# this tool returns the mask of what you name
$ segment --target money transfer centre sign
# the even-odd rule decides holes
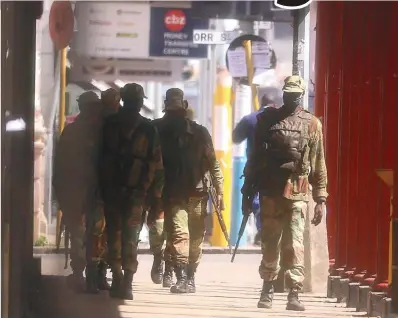
[[[150,20],[150,36],[149,53],[150,57],[179,58],[206,59],[208,51],[207,47],[199,44],[193,43],[193,29],[208,29],[208,20],[201,20],[192,18],[191,10],[178,8],[179,9],[153,7],[151,9]]]

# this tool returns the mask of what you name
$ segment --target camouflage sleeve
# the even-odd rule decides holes
[[[309,158],[311,171],[310,172],[309,180],[312,186],[312,194],[315,201],[322,199],[326,199],[328,195],[327,190],[327,172],[324,153],[324,151],[322,125],[320,121],[316,118],[316,127],[314,130],[313,136],[311,136]]]
[[[221,195],[223,194],[223,188],[224,190],[223,184],[224,180],[222,172],[219,161],[216,158],[215,162],[213,172],[210,173],[214,186],[215,185],[217,193]]]
[[[150,159],[149,166],[149,174],[148,172],[149,180],[149,192],[150,190],[149,196],[156,198],[161,198],[165,181],[164,176],[164,170],[160,142],[158,133],[155,127],[153,126],[154,130],[152,143]]]
[[[216,157],[215,151],[211,137],[207,129],[203,126],[203,131],[205,146],[205,156],[208,163],[209,171],[217,194],[222,195],[224,190],[224,186],[223,184],[224,180],[220,165]]]

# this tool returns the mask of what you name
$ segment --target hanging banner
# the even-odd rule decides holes
[[[192,18],[191,9],[151,7],[150,12],[150,34],[149,53],[150,57],[155,57],[193,59],[207,59],[208,55],[208,50],[207,46],[193,43],[193,33],[194,29],[208,29],[208,20]]]
[[[148,58],[150,15],[150,8],[149,4],[141,3],[117,2],[90,2],[77,2],[76,7],[77,27],[78,29],[76,41],[78,54],[82,56],[91,57],[118,58]]]

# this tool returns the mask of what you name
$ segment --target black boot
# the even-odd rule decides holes
[[[257,306],[259,308],[264,308],[268,309],[272,308],[272,303],[274,294],[274,290],[273,281],[265,281],[264,279],[260,299]]]
[[[83,274],[83,270],[73,270],[73,273],[66,277],[66,281],[67,287],[77,293],[83,293],[85,290],[85,280]]]
[[[98,289],[101,290],[109,290],[110,288],[110,286],[107,280],[107,269],[108,267],[106,263],[102,261],[99,264],[97,269],[98,273],[98,281],[97,279],[98,285]]]
[[[187,287],[187,267],[184,263],[184,265],[179,265],[175,267],[175,271],[177,279],[177,280],[176,284],[171,287],[170,290],[171,293],[186,293],[188,292]]]
[[[112,282],[109,292],[110,297],[115,298],[122,298],[123,273],[121,269],[122,268],[112,268]]]
[[[299,289],[297,288],[292,288],[289,293],[287,297],[288,301],[287,303],[286,310],[299,311],[305,311],[305,307],[304,306],[300,301],[298,297],[298,293]]]
[[[170,288],[173,284],[173,266],[172,266],[170,261],[166,261],[165,264],[165,270],[163,276],[163,287],[168,288]]]
[[[122,287],[122,293],[121,298],[127,300],[133,300],[132,286],[133,276],[134,274],[130,271],[125,269],[124,274],[123,282]]]
[[[164,264],[161,255],[154,255],[153,266],[152,264],[151,274],[151,278],[154,284],[161,284],[163,280],[163,270]]]
[[[99,293],[98,284],[98,273],[97,266],[98,266],[97,262],[91,262],[87,264],[86,269],[86,293],[91,294],[97,294]]]
[[[195,275],[197,267],[197,264],[189,264],[187,270],[187,289],[188,293],[194,293],[196,292],[195,279]]]

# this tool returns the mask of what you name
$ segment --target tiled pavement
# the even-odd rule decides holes
[[[325,295],[309,294],[303,294],[301,297],[306,306],[307,310],[301,313],[289,312],[285,310],[286,294],[276,294],[273,310],[258,309],[256,306],[261,285],[258,273],[258,265],[261,255],[237,255],[235,263],[231,264],[229,255],[204,255],[197,277],[197,293],[186,295],[172,295],[168,290],[156,285],[152,284],[149,273],[152,259],[149,255],[139,255],[140,266],[134,282],[134,301],[119,301],[109,298],[106,292],[94,296],[88,295],[76,295],[64,288],[64,279],[59,275],[66,275],[70,272],[63,270],[63,255],[50,255],[42,256],[43,279],[44,293],[42,297],[43,305],[47,308],[45,312],[47,317],[70,318],[168,318],[183,318],[187,317],[204,318],[217,318],[232,317],[236,318],[279,317],[312,317],[317,318],[336,317],[363,317],[366,313],[358,313],[352,309],[344,308],[344,304],[337,304],[334,299],[326,299]]]

